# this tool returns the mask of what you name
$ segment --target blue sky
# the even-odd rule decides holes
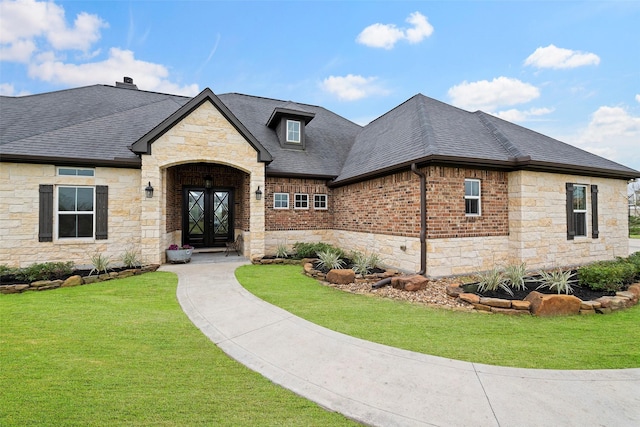
[[[365,124],[419,93],[470,111],[482,110],[640,170],[640,1],[375,1],[72,1],[0,0],[0,94],[19,96],[94,84],[112,84],[129,75],[142,90],[194,95],[208,86],[216,93],[236,92],[323,106],[359,124]]]

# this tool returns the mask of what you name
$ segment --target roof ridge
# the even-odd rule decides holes
[[[521,158],[527,156],[517,148],[487,117],[487,114],[479,110],[471,114],[477,115],[477,116],[484,127],[490,132],[493,137],[508,153],[512,157],[516,159]]]
[[[434,133],[433,127],[430,120],[427,120],[428,110],[426,100],[430,99],[419,93],[416,97],[418,104],[418,118],[421,137],[425,144],[422,145],[423,149],[423,156],[434,152],[437,147],[433,147],[434,139],[433,137]]]

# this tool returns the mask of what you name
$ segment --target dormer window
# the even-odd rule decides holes
[[[292,120],[287,120],[286,123],[287,128],[287,132],[286,143],[301,143],[301,125],[300,121]]]
[[[274,109],[266,125],[275,131],[278,140],[282,148],[300,150],[305,150],[307,141],[307,126],[311,120],[315,117],[315,113],[307,111],[301,106],[292,102],[288,102],[282,106]]]

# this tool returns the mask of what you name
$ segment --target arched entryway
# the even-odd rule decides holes
[[[250,175],[238,169],[225,165],[210,163],[193,163],[169,167],[166,172],[167,193],[166,202],[166,232],[175,236],[173,240],[199,248],[224,247],[227,242],[233,241],[238,234],[250,231]]]

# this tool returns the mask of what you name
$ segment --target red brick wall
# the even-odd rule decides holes
[[[458,168],[431,166],[420,170],[427,174],[427,238],[472,237],[508,235],[508,201],[507,174],[503,172]],[[419,177],[411,172],[407,171],[333,189],[334,229],[351,231],[414,237],[420,237]],[[464,178],[480,179],[481,183],[481,217],[465,216],[464,189]]]
[[[506,172],[432,166],[427,168],[427,238],[475,237],[508,235],[508,181]],[[479,179],[481,183],[481,216],[465,216],[464,185],[464,179]]]
[[[408,171],[332,189],[333,190],[334,228],[340,230],[404,236],[418,237],[420,232],[419,177]]]
[[[266,214],[265,221],[265,231],[286,230],[298,230],[329,229],[333,228],[332,209],[336,206],[332,198],[332,191],[326,185],[326,181],[309,179],[289,178],[267,177],[264,197]],[[289,193],[289,209],[274,209],[274,193]],[[295,193],[308,194],[309,198],[309,209],[294,209]],[[314,209],[314,194],[327,194],[327,210],[320,210]]]

